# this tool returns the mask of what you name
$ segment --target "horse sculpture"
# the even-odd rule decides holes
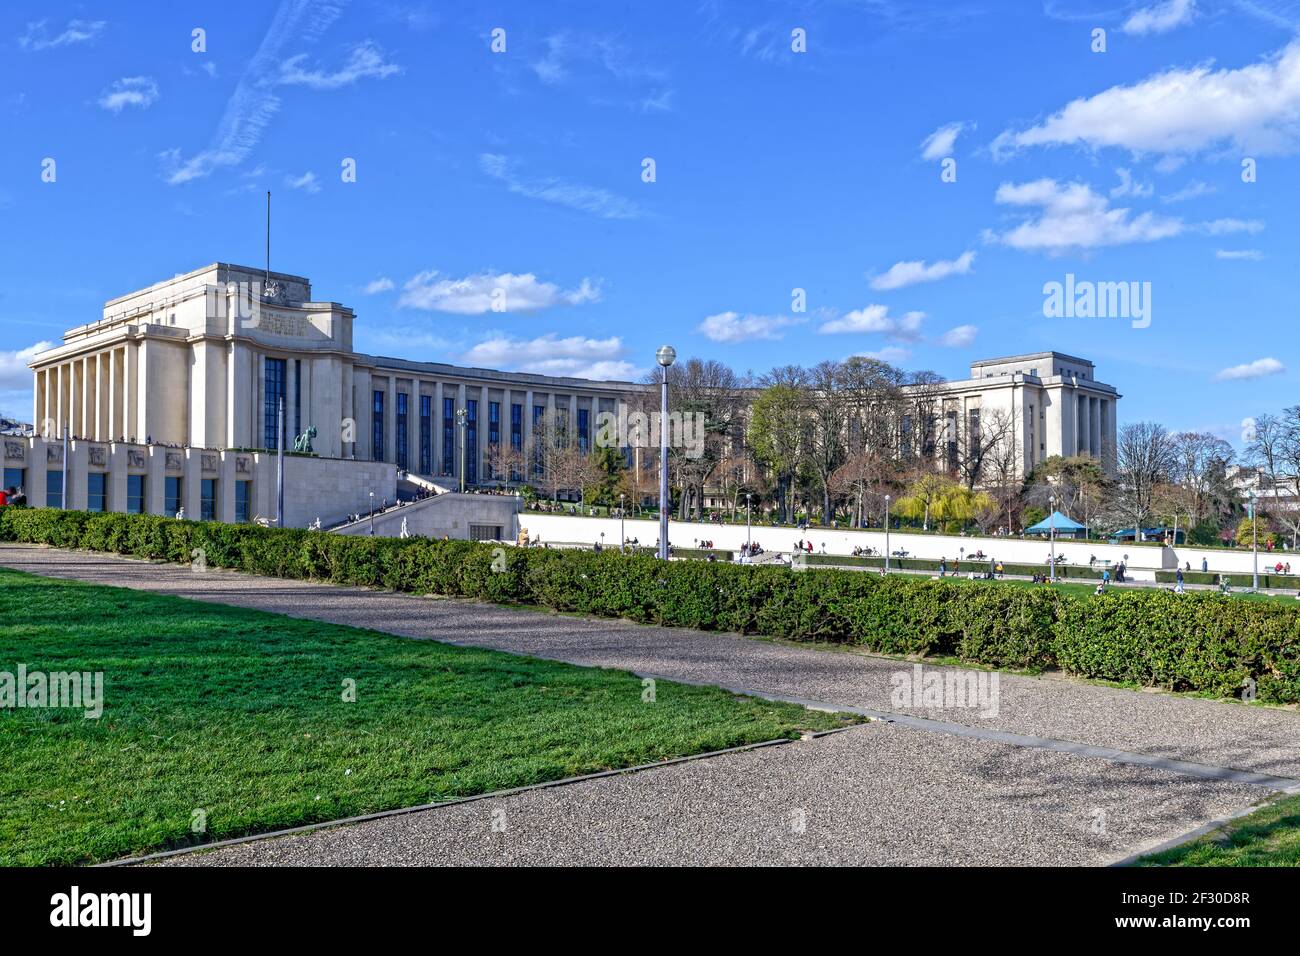
[[[293,452],[309,453],[313,452],[312,442],[317,435],[317,429],[313,426],[309,426],[304,433],[294,438]]]

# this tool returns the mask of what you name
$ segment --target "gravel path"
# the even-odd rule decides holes
[[[232,847],[171,860],[177,863],[880,863],[1096,864],[1114,861],[1265,798],[1271,789],[1037,747],[878,722],[820,739]],[[433,639],[872,710],[892,712],[890,676],[911,665],[870,655],[479,604],[158,564],[40,547],[0,544],[0,564],[40,574],[110,584]],[[1300,716],[1293,712],[1004,674],[997,717],[958,707],[897,711],[967,728],[1044,738],[1286,778],[1273,786],[1300,785]],[[493,809],[505,812],[505,832],[491,830]],[[1104,810],[1105,833],[1093,832]],[[795,833],[800,811],[807,828]]]

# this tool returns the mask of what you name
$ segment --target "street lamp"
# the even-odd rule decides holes
[[[1249,506],[1252,528],[1253,573],[1252,586],[1252,591],[1258,591],[1259,586],[1258,565],[1258,547],[1256,513],[1256,492],[1253,488],[1248,491]]]
[[[625,546],[626,538],[624,529],[625,513],[625,493],[620,493],[620,554],[625,553]]]
[[[466,443],[467,417],[467,413],[466,409],[458,409],[456,412],[456,420],[460,430],[461,447],[460,464],[460,481],[459,486],[461,494],[465,492]]]
[[[374,512],[374,501],[375,495],[373,491],[369,491],[370,504],[369,527],[369,532],[370,536],[374,536],[374,526],[373,522]]]
[[[656,360],[662,369],[660,437],[660,536],[659,558],[668,561],[669,553],[668,530],[668,513],[670,505],[668,469],[668,431],[669,413],[668,390],[668,368],[674,363],[676,356],[675,348],[665,345],[656,351]]]
[[[884,520],[883,518],[885,537],[885,560],[884,567],[886,575],[890,570],[890,551],[889,528],[888,524],[891,496],[887,493],[884,497]]]
[[[1050,550],[1050,581],[1055,584],[1056,578],[1055,544],[1054,529],[1055,501],[1055,494],[1049,495],[1049,528]]]

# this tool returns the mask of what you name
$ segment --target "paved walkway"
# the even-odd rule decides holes
[[[392,632],[722,686],[888,715],[892,718],[821,739],[256,843],[184,859],[193,863],[288,861],[329,863],[620,862],[1099,863],[1113,861],[1300,783],[1300,716],[1293,712],[1101,687],[1061,679],[1002,676],[999,714],[988,718],[971,709],[893,710],[890,676],[910,666],[897,660],[727,636],[311,583],[188,568],[30,546],[0,545],[0,564],[32,572],[172,594]],[[492,832],[490,807],[505,810],[506,832]]]

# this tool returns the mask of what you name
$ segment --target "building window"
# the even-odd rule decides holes
[[[396,421],[396,453],[398,468],[404,470],[409,470],[409,431],[408,394],[404,392],[397,392]]]
[[[216,521],[217,480],[205,478],[201,480],[200,497],[200,520],[207,521]]]
[[[279,449],[279,416],[280,404],[285,398],[287,360],[267,358],[265,362],[264,391],[265,396],[264,413],[264,447],[268,449]]]
[[[251,520],[250,508],[251,500],[251,482],[247,480],[237,480],[235,484],[235,498],[234,502],[235,510],[234,518],[236,522],[245,523]]]
[[[182,481],[180,477],[170,476],[165,478],[164,499],[164,514],[169,517],[174,517],[182,509]]]
[[[293,400],[293,433],[295,437],[302,434],[301,409],[302,377],[302,365],[301,360],[295,359],[294,395]]]
[[[522,452],[523,442],[522,419],[522,404],[511,404],[511,449],[517,456]],[[513,470],[510,480],[519,481],[521,476],[518,470]]]
[[[467,410],[466,449],[465,481],[469,484],[477,484],[477,424],[478,400],[467,400]]]
[[[500,402],[489,402],[489,427],[488,444],[490,452],[500,452]],[[495,478],[490,460],[486,465],[486,477],[489,481]]]
[[[374,390],[373,395],[372,441],[372,459],[376,461],[384,461],[384,413],[385,393],[380,390]]]
[[[421,395],[419,399],[420,431],[420,473],[425,474],[432,474],[432,443],[431,396]]]
[[[106,493],[106,475],[102,473],[87,473],[87,505],[86,510],[90,512],[103,512],[107,510]]]
[[[127,488],[126,508],[127,514],[145,514],[145,475],[128,475],[126,484]]]
[[[589,431],[590,419],[590,411],[587,409],[577,409],[577,421],[579,450],[585,455],[589,449],[590,429]]]
[[[979,408],[973,408],[968,411],[968,449],[970,458],[974,461],[978,461],[981,453],[980,412]]]
[[[447,476],[455,476],[455,402],[454,398],[443,398],[443,442],[442,475]]]
[[[533,423],[534,445],[532,452],[532,471],[534,479],[542,477],[543,468],[542,466],[543,458],[542,442],[538,441],[537,436],[539,425],[544,425],[546,409],[545,405],[534,405],[533,412]],[[551,436],[543,435],[543,441],[548,443],[552,440]]]
[[[59,470],[47,470],[46,499],[46,507],[63,508],[63,471]]]
[[[7,491],[12,488],[16,489],[21,492],[25,489],[25,473],[24,469],[18,468],[4,468],[3,490]]]

